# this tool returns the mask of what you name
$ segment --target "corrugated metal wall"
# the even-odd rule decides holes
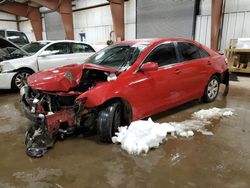
[[[74,26],[74,30],[75,40],[80,40],[80,34],[85,32],[86,37],[86,41],[96,44],[99,43],[105,43],[110,37],[110,33],[113,29],[112,14],[111,16],[110,6],[104,6],[96,8],[73,12]],[[125,40],[135,39],[135,14],[136,0],[131,0],[125,3]],[[76,8],[80,8],[85,7],[96,5],[103,3],[107,3],[107,0],[82,0],[80,1],[76,1]]]
[[[16,22],[4,21],[0,21],[0,29],[10,29],[15,30],[17,29],[17,25]],[[16,19],[14,15],[8,14],[9,13],[0,12],[0,17],[1,19],[14,20]]]
[[[237,38],[239,38],[250,37],[250,11],[245,11],[247,12],[228,13],[224,14],[224,18],[222,35],[221,40],[221,49],[223,49],[228,48],[230,41],[230,39]]]
[[[237,38],[246,37],[250,37],[250,1],[248,0],[226,0],[225,3],[225,10],[223,22],[223,27],[220,42],[220,49],[223,50],[229,47],[230,39]],[[210,47],[210,43],[211,37],[210,33],[211,25],[211,0],[202,0],[201,3],[201,15],[197,16],[196,33],[195,39],[209,47]]]
[[[209,47],[210,47],[211,31],[210,33],[211,27],[211,16],[209,15],[203,15],[201,16],[197,16],[196,21],[196,25],[195,40],[196,40]]]

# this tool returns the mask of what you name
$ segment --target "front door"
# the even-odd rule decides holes
[[[148,116],[160,112],[173,106],[180,102],[181,98],[182,84],[179,74],[177,66],[177,58],[174,43],[164,43],[155,48],[148,56],[143,63],[150,62],[157,62],[159,67],[157,71],[153,71],[143,72],[139,71],[131,77],[131,82],[128,86],[130,91],[133,92],[133,96],[132,103],[136,104],[136,111],[143,116]]]
[[[45,51],[49,51],[54,53],[53,55],[43,56],[39,56],[37,62],[38,60],[38,69],[41,70],[47,69],[49,68],[53,68],[57,67],[62,66],[73,63],[72,58],[71,56],[73,55],[71,52],[70,48],[69,43],[65,42],[59,42],[61,43],[56,43],[51,45],[45,49]]]

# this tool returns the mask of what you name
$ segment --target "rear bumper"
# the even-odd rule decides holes
[[[230,74],[228,69],[222,73],[221,76],[221,83],[225,85],[225,90],[224,88],[223,96],[227,96],[229,91],[229,76]]]
[[[229,70],[228,69],[222,73],[221,76],[221,83],[226,84],[224,85],[229,85]]]

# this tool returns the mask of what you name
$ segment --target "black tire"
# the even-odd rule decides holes
[[[22,85],[23,87],[26,82],[27,82],[27,78],[32,74],[34,73],[30,70],[24,69],[23,70],[19,70],[12,79],[11,85],[11,89],[16,91],[20,89],[21,89]]]
[[[110,142],[112,141],[112,137],[121,125],[122,117],[122,107],[120,102],[116,102],[105,106],[99,113],[98,115],[97,122],[97,134],[101,142]]]
[[[220,86],[220,81],[218,77],[218,76],[215,75],[211,77],[208,82],[205,89],[203,97],[203,101],[207,103],[214,101],[218,95]]]

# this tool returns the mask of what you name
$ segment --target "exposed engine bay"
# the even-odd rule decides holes
[[[14,54],[15,50],[20,49],[20,48],[11,42],[6,39],[0,37],[0,62],[6,60],[18,58],[20,58],[24,56],[24,53],[15,53]],[[21,51],[23,51],[22,49]]]
[[[110,76],[114,79],[114,73],[106,72],[101,70],[91,69],[83,69],[81,78],[78,82],[77,86],[71,88],[67,91],[43,91],[31,88],[30,86],[26,86],[21,89],[22,100],[22,104],[25,115],[32,121],[37,124],[29,129],[26,134],[26,142],[27,154],[32,157],[42,157],[48,148],[52,147],[54,143],[58,138],[63,139],[67,135],[73,134],[80,131],[91,131],[95,130],[96,123],[95,123],[98,113],[98,108],[92,108],[88,109],[83,106],[87,99],[76,100],[80,95],[94,87],[99,83],[108,81]],[[68,72],[63,76],[69,79],[74,79],[69,76]]]

